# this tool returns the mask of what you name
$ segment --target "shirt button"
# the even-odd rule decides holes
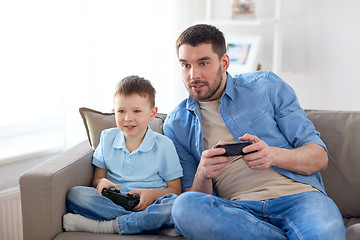
[[[198,146],[198,143],[195,143],[195,146]]]
[[[129,162],[132,160],[129,158],[126,160]]]

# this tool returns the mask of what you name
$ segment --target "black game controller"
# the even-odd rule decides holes
[[[220,156],[236,156],[245,155],[253,152],[245,153],[242,151],[244,147],[248,146],[254,143],[250,142],[243,142],[241,143],[228,144],[220,145],[215,145],[214,148],[223,148],[227,151],[223,154],[219,155]]]
[[[131,210],[138,204],[140,200],[138,196],[136,195],[132,195],[126,194],[126,195],[119,193],[121,192],[115,189],[114,190],[105,188],[102,191],[102,195],[108,198],[116,204],[119,205],[123,206],[126,210]]]

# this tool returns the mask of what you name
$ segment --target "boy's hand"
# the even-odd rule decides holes
[[[102,178],[101,180],[100,178],[98,185],[97,184],[96,188],[100,195],[102,195],[102,193],[101,193],[104,188],[115,188],[115,189],[120,191],[120,189],[118,185],[114,183],[113,183],[106,178]]]
[[[159,189],[141,189],[137,190],[133,190],[127,193],[131,195],[133,194],[137,194],[140,198],[140,201],[138,205],[132,209],[134,210],[132,211],[142,211],[144,210],[156,200],[154,191],[156,191]]]

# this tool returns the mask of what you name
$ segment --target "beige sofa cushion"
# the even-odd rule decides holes
[[[79,111],[83,120],[87,134],[90,145],[95,150],[99,142],[101,133],[104,129],[116,127],[116,125],[114,113],[104,113],[88,108],[79,108]],[[162,126],[166,116],[165,114],[158,113],[153,121],[149,124],[152,130],[157,132],[162,133]]]
[[[327,170],[321,172],[327,194],[332,198],[339,208],[344,218],[360,217],[360,186],[359,188],[360,179],[360,112],[342,111],[308,110],[306,110],[307,117],[314,123],[316,129],[320,132],[322,140],[327,144],[329,161]]]

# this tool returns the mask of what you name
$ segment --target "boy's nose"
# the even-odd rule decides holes
[[[131,119],[132,119],[130,114],[126,114],[124,117],[124,120],[127,121],[131,121]]]

